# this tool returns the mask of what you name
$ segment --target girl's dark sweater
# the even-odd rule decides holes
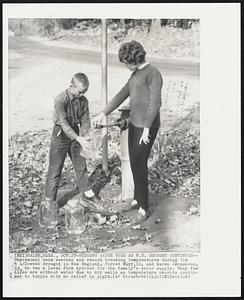
[[[161,106],[161,93],[163,82],[161,74],[158,69],[149,64],[143,68],[133,72],[130,78],[123,88],[119,91],[107,105],[103,111],[107,115],[108,115],[130,96],[130,121],[134,126],[142,128],[158,127],[160,124],[160,117],[159,110]]]

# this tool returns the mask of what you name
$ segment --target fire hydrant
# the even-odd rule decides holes
[[[100,128],[116,126],[120,127],[120,134],[121,156],[121,162],[122,184],[122,192],[121,196],[122,200],[131,199],[133,199],[134,193],[134,184],[133,177],[130,165],[129,153],[128,148],[128,129],[126,125],[125,127],[125,120],[128,120],[130,113],[130,109],[127,105],[122,108],[118,110],[122,112],[119,119],[114,123],[105,125],[99,125],[95,128]]]
[[[134,182],[132,173],[130,165],[129,153],[128,148],[128,128],[124,130],[122,128],[121,131],[120,137],[121,153],[121,163],[122,183],[122,200],[129,199],[133,199],[134,193]],[[121,119],[126,118],[128,119],[130,114],[130,109],[129,107],[125,107],[119,110],[123,112],[121,114]]]

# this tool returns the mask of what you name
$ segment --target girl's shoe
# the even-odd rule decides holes
[[[144,215],[138,211],[134,218],[132,220],[131,224],[134,225],[140,224],[146,220],[149,216],[149,212],[148,211],[144,214],[146,215]]]
[[[139,208],[137,200],[133,199],[130,205],[130,210],[136,209]]]
[[[135,200],[131,200],[133,201],[124,209],[122,210],[125,212],[136,209],[140,208],[139,207],[138,202],[134,199]]]

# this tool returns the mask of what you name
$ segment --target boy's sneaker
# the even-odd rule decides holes
[[[93,196],[89,197],[85,195],[85,194],[84,192],[82,196],[83,200],[88,200],[93,202],[97,202],[101,200],[101,198],[97,195],[94,194]]]

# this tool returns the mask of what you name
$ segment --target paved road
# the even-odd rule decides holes
[[[101,64],[101,53],[97,51],[86,50],[82,50],[69,48],[49,46],[36,41],[15,37],[9,37],[9,49],[14,50],[18,53],[24,54],[30,56],[45,56],[76,61],[83,61],[87,63],[96,64]],[[162,71],[164,75],[171,75],[197,77],[199,76],[199,63],[179,60],[175,60],[163,59],[148,57],[149,60],[154,64]],[[118,67],[121,67],[116,54],[110,53],[108,55],[108,64]]]

